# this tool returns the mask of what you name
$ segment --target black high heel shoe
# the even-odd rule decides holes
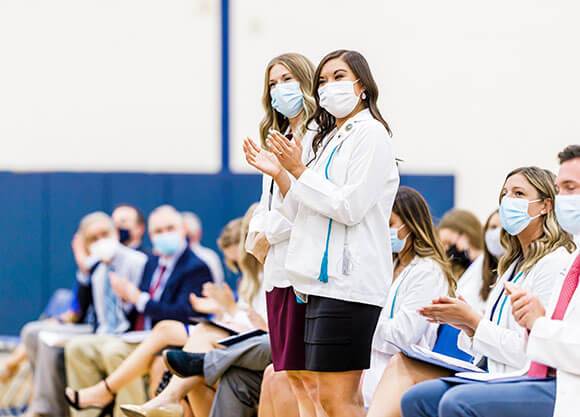
[[[113,415],[116,394],[112,391],[107,382],[105,378],[103,381],[106,388],[108,392],[112,395],[113,399],[110,403],[103,407],[97,406],[91,406],[81,407],[79,404],[79,392],[74,390],[74,401],[71,400],[68,395],[64,394],[66,402],[72,407],[76,410],[101,409],[101,411],[97,417],[105,417],[107,416],[112,417]]]

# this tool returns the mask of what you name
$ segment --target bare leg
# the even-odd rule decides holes
[[[152,398],[156,396],[157,389],[161,381],[163,375],[166,369],[162,356],[158,356],[153,359],[150,367],[149,374],[150,383],[149,386],[149,398]]]
[[[412,359],[398,353],[391,358],[383,374],[372,399],[368,414],[368,417],[401,417],[401,411],[400,405],[403,394],[411,387],[421,382],[438,378],[453,375],[450,371]]]
[[[284,372],[275,372],[272,364],[265,369],[261,390],[258,415],[260,417],[305,417],[309,415],[304,415],[299,412],[299,405],[291,387],[291,378]]]
[[[215,394],[215,388],[208,386],[205,380],[202,376],[196,376],[191,378],[190,378],[193,385],[187,395],[194,417],[208,417],[211,411],[212,406]]]
[[[178,403],[193,389],[200,384],[199,377],[181,378],[173,376],[167,387],[161,394],[144,405],[145,408],[157,408],[161,406]],[[190,333],[189,339],[183,349],[185,351],[199,353],[204,353],[214,349],[216,342],[228,336],[226,332],[213,326],[202,323],[194,327]],[[199,417],[195,411],[197,405],[191,404],[195,417]],[[204,408],[202,403],[200,410],[203,412]]]
[[[317,390],[319,400],[324,410],[328,416],[337,417],[352,417],[356,416],[361,417],[365,416],[365,410],[360,389],[360,383],[362,371],[348,371],[346,372],[317,372]]]
[[[317,374],[309,371],[286,371],[291,389],[297,401],[300,416],[305,417],[315,416],[318,417],[326,417],[327,415],[324,409],[318,399],[317,384]],[[275,395],[276,404],[278,402],[277,393]]]
[[[115,393],[136,379],[144,375],[150,368],[151,363],[156,352],[168,345],[183,345],[187,340],[187,334],[184,326],[181,322],[175,321],[162,321],[155,326],[151,334],[138,346],[116,370],[107,377],[107,382],[111,390]],[[114,399],[106,387],[103,380],[97,384],[79,391],[80,406],[84,407],[92,405],[97,406],[104,406]],[[72,399],[73,395],[72,390],[67,388],[67,395]]]
[[[8,357],[4,362],[2,367],[0,369],[0,381],[5,381],[9,379],[15,375],[23,361],[27,358],[25,347],[21,342]]]
[[[273,369],[273,365],[269,365],[264,372],[261,388],[258,415],[258,417],[277,417],[274,405],[274,392],[278,391],[275,380],[277,376]],[[298,404],[296,402],[294,397],[292,396],[293,403],[291,409],[297,409]]]

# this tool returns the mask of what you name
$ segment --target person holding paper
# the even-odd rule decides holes
[[[119,335],[129,330],[149,330],[160,321],[172,319],[187,322],[190,316],[202,314],[194,311],[189,301],[189,294],[193,292],[201,295],[203,283],[211,281],[210,268],[187,247],[181,216],[173,207],[165,205],[155,209],[149,217],[149,234],[157,256],[149,258],[138,275],[138,280],[120,268],[108,268],[101,263],[96,269],[102,268],[103,296],[107,300],[113,296],[119,301],[104,302],[105,307],[100,320],[110,330],[108,334],[80,336],[68,342],[65,347],[65,358],[68,387],[66,391],[66,397],[73,408],[72,415],[90,415],[98,412],[80,411],[88,407],[109,409],[115,400],[126,402],[146,399],[143,381],[136,380],[121,389],[101,378],[112,373],[138,345],[124,342]],[[110,244],[105,241],[95,249],[102,259],[110,255]],[[96,385],[99,389],[81,393],[73,389]],[[127,321],[122,321],[119,311],[127,315]],[[115,415],[121,415],[118,407]],[[146,256],[136,251],[139,256]]]
[[[262,286],[262,266],[253,255],[246,252],[245,245],[249,224],[257,204],[253,204],[247,211],[243,219],[234,219],[227,224],[218,240],[218,244],[226,256],[226,265],[243,273],[238,286],[239,299],[236,303],[230,287],[218,288],[214,283],[205,285],[202,297],[191,294],[191,303],[195,310],[215,314],[215,323],[240,332],[253,329],[267,329],[265,302],[265,292]],[[189,336],[183,350],[168,350],[163,353],[165,364],[172,372],[181,378],[172,377],[159,396],[144,404],[126,403],[121,407],[125,414],[133,416],[146,416],[159,414],[181,416],[184,412],[184,406],[178,402],[188,394],[189,405],[195,415],[207,415],[211,408],[215,391],[213,387],[218,377],[210,384],[202,377],[198,377],[194,370],[198,364],[202,375],[205,353],[213,350],[219,341],[230,336],[225,330],[209,323],[201,323],[193,326],[188,326]],[[134,378],[138,376],[135,370],[140,360],[150,361],[154,352],[166,346],[167,342],[155,350],[151,349],[131,357],[113,376],[119,381],[122,372],[126,381],[130,375]]]
[[[534,167],[515,169],[507,177],[500,196],[500,217],[502,224],[501,241],[506,251],[499,264],[500,279],[491,294],[483,317],[462,301],[446,298],[435,300],[431,306],[425,307],[419,311],[431,320],[448,323],[461,329],[458,346],[476,356],[476,363],[484,363],[480,359],[486,358],[489,373],[506,373],[521,370],[520,375],[524,374],[528,364],[525,353],[527,338],[526,329],[520,326],[512,314],[512,306],[504,287],[505,282],[516,283],[538,297],[543,303],[547,302],[560,276],[564,275],[571,261],[571,253],[575,247],[571,235],[563,230],[557,222],[553,207],[556,191],[553,174],[546,170]],[[408,390],[403,396],[401,404],[403,416],[429,416],[486,415],[499,415],[522,416],[537,415],[546,416],[549,406],[541,400],[547,396],[546,387],[537,388],[528,380],[517,387],[526,390],[535,399],[534,410],[543,414],[527,414],[528,407],[515,407],[497,384],[486,385],[480,384],[474,385],[467,380],[453,379],[454,380],[438,379],[421,383]],[[462,414],[463,407],[472,410],[474,414]]]
[[[365,372],[363,383],[363,395],[366,406],[370,405],[369,416],[381,414],[392,405],[384,402],[385,396],[381,393],[398,388],[396,382],[381,377],[392,355],[400,351],[393,343],[405,348],[415,344],[431,349],[437,336],[437,325],[428,323],[416,310],[435,298],[446,295],[454,296],[456,278],[453,274],[451,265],[439,240],[432,220],[428,205],[420,193],[411,188],[402,186],[397,193],[389,223],[391,244],[395,258],[393,281],[386,304],[382,312],[374,335],[370,369]]]

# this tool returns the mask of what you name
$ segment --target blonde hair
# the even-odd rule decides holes
[[[316,102],[312,94],[313,78],[315,69],[313,64],[303,55],[296,53],[286,53],[273,58],[268,64],[266,68],[262,102],[265,114],[259,126],[261,143],[263,148],[268,148],[265,142],[270,129],[275,129],[283,134],[289,125],[289,120],[283,115],[279,113],[272,107],[269,82],[270,72],[273,66],[280,64],[286,67],[298,82],[303,95],[303,106],[304,114],[296,134],[303,136],[307,128],[306,124],[308,120],[314,113],[316,109]]]
[[[533,267],[540,259],[561,247],[565,248],[571,253],[575,250],[576,246],[574,243],[572,235],[562,230],[556,218],[555,211],[552,209],[542,216],[543,223],[542,227],[543,231],[542,235],[531,243],[526,253],[524,255],[520,243],[517,237],[511,235],[502,229],[500,237],[502,246],[506,248],[506,252],[500,260],[498,269],[500,276],[506,272],[512,263],[516,261],[518,258],[523,257],[523,261],[519,267],[519,271],[526,273],[530,271]],[[553,205],[556,195],[555,176],[552,172],[536,167],[523,167],[512,171],[508,174],[504,183],[511,177],[517,174],[522,175],[537,191],[541,200],[551,199]],[[500,204],[503,197],[500,192]]]
[[[245,250],[245,243],[247,236],[251,219],[258,203],[254,203],[249,208],[243,218],[239,218],[232,220],[226,225],[217,241],[218,247],[222,250],[233,245],[237,245],[239,249],[239,259],[237,263],[239,268],[232,262],[226,258],[225,262],[229,269],[235,272],[241,272],[242,276],[238,284],[237,291],[240,299],[249,304],[251,304],[261,288],[261,284],[263,267],[256,258]]]
[[[457,283],[457,278],[454,274],[448,259],[436,233],[428,206],[421,194],[412,188],[401,185],[396,195],[393,207],[393,212],[399,216],[401,220],[411,233],[409,237],[412,241],[412,250],[418,256],[424,258],[428,257],[435,261],[441,269],[448,283],[448,292],[450,296],[454,296]]]
[[[241,222],[239,246],[239,264],[242,274],[242,278],[238,285],[238,291],[239,297],[247,303],[251,304],[261,288],[263,276],[263,265],[251,254],[246,251],[245,244],[247,238],[250,222],[258,203],[253,203],[248,209]]]
[[[241,226],[242,224],[242,217],[229,221],[223,229],[220,235],[217,240],[217,245],[222,251],[226,248],[234,245],[238,245],[240,241]],[[235,272],[239,272],[238,268],[230,260],[226,258],[225,261],[227,267],[231,270]]]

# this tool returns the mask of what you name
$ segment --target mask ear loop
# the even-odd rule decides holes
[[[404,227],[406,227],[406,224],[403,223],[397,230],[397,232],[401,230]],[[404,240],[406,239],[410,236],[411,232],[410,230],[407,235],[400,240]]]
[[[544,201],[546,199],[536,199],[538,200],[528,201],[528,206],[533,203],[538,202]],[[537,215],[532,217],[531,215],[530,218],[532,220],[533,220],[546,214],[541,212]]]

